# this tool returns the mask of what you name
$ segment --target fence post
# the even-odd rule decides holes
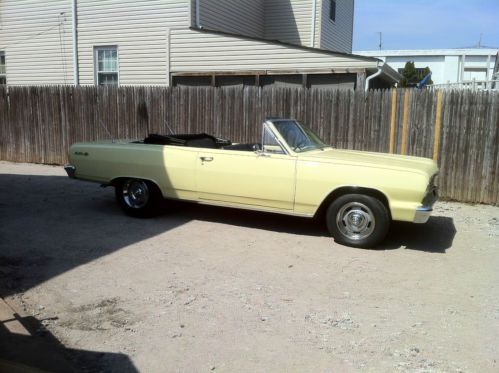
[[[409,110],[409,91],[410,90],[406,89],[404,97],[404,107],[403,118],[402,137],[401,150],[401,154],[404,155],[406,154],[406,149],[408,124]]]
[[[392,93],[392,103],[391,112],[390,133],[389,153],[393,154],[394,153],[395,133],[396,111],[397,97],[397,90],[393,88]]]
[[[440,137],[441,127],[441,121],[442,99],[442,92],[443,91],[439,90],[437,96],[437,106],[436,110],[435,129],[434,139],[433,158],[436,162],[438,159],[438,154]]]

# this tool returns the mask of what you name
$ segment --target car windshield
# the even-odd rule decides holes
[[[273,121],[274,126],[293,151],[298,152],[304,152],[319,149],[323,150],[327,145],[308,127],[293,120]]]

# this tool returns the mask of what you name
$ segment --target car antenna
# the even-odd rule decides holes
[[[99,124],[102,126],[113,143],[115,142],[115,140],[112,136],[110,132],[109,132],[107,128],[103,123],[101,119],[99,119]]]

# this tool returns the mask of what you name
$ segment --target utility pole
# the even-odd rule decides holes
[[[382,32],[377,32],[379,35],[379,43],[378,47],[379,45],[379,50],[382,50]]]

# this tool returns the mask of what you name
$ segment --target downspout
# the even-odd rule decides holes
[[[166,82],[168,87],[171,86],[171,29],[167,27],[166,38],[167,49],[166,62]]]
[[[200,0],[196,0],[195,3],[195,20],[196,28],[202,28],[200,24]]]
[[[313,49],[315,46],[315,38],[316,20],[316,14],[317,0],[313,0],[312,11],[312,17],[311,36],[310,45]]]
[[[370,81],[371,80],[377,77],[382,74],[383,70],[382,67],[383,65],[380,66],[379,63],[377,65],[378,71],[372,75],[366,78],[365,87],[365,91],[366,93],[369,89],[369,85]]]
[[[78,52],[77,29],[77,0],[72,0],[72,31],[73,63],[74,85],[77,86],[79,85],[79,81],[78,60]]]

